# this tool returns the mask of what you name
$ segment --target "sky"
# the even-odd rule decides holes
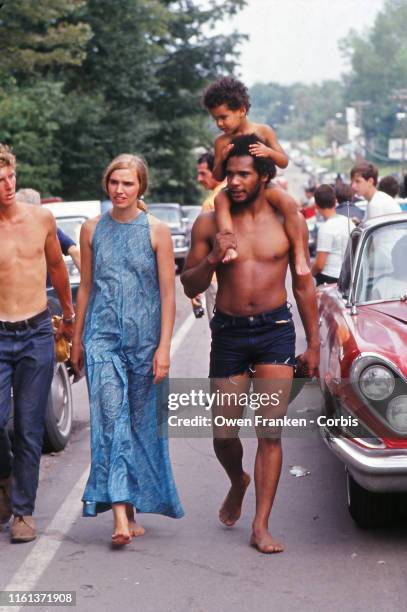
[[[319,82],[325,79],[339,79],[343,73],[347,71],[347,65],[338,48],[338,41],[346,36],[352,28],[361,33],[372,26],[378,13],[384,6],[386,0],[248,0],[248,6],[229,23],[220,25],[220,31],[225,33],[235,29],[240,32],[249,34],[250,40],[241,45],[241,78],[249,86],[256,82],[267,82],[272,81],[287,85],[297,81],[308,83]]]

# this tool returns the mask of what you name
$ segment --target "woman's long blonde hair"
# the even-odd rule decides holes
[[[139,199],[144,194],[148,186],[148,167],[146,162],[142,157],[131,154],[121,154],[112,160],[106,168],[103,175],[102,182],[102,187],[108,196],[108,182],[111,175],[114,171],[124,169],[136,169],[138,180],[140,184],[140,189],[138,195]],[[147,213],[147,207],[142,200],[138,199],[137,203],[138,208]]]

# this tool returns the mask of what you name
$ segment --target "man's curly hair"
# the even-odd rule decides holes
[[[237,110],[244,107],[248,113],[251,106],[247,87],[243,83],[232,77],[223,77],[210,84],[203,93],[202,102],[206,109],[210,110],[223,104],[226,104],[230,110]]]
[[[223,163],[223,175],[226,176],[227,172],[227,165],[229,160],[233,157],[243,157],[250,156],[253,160],[253,167],[260,177],[263,176],[267,176],[268,181],[272,180],[276,175],[276,165],[270,158],[262,157],[257,157],[250,152],[250,146],[262,142],[255,134],[250,134],[248,135],[241,135],[234,138],[230,143],[233,144],[233,148],[229,152],[226,159]]]

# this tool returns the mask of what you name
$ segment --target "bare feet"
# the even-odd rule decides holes
[[[270,554],[279,553],[284,551],[284,546],[280,543],[272,538],[271,534],[266,530],[262,532],[254,532],[253,530],[250,540],[250,545],[255,548],[260,552],[266,554]]]
[[[138,523],[137,522],[134,515],[134,509],[130,504],[126,504],[126,513],[127,515],[130,534],[133,537],[137,537],[145,535],[145,528]]]
[[[226,264],[230,262],[238,257],[238,253],[237,253],[236,249],[230,248],[226,251],[224,258],[222,259],[222,263]]]
[[[112,536],[112,544],[115,546],[123,546],[130,543],[132,538],[129,529],[116,527]]]
[[[296,274],[300,276],[310,274],[310,269],[303,253],[295,255],[295,266]]]
[[[240,486],[232,486],[229,491],[219,511],[219,518],[222,523],[231,528],[237,521],[240,518],[243,499],[247,488],[250,482],[250,476],[243,471],[242,482]]]
[[[130,532],[128,519],[126,509],[126,503],[114,503],[112,507],[114,522],[114,531],[112,535],[112,545],[119,547],[123,546],[130,543],[132,538]]]

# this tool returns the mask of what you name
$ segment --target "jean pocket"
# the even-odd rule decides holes
[[[210,327],[211,331],[215,334],[226,328],[227,324],[228,323],[221,319],[216,317],[216,315],[211,319],[210,323]]]

